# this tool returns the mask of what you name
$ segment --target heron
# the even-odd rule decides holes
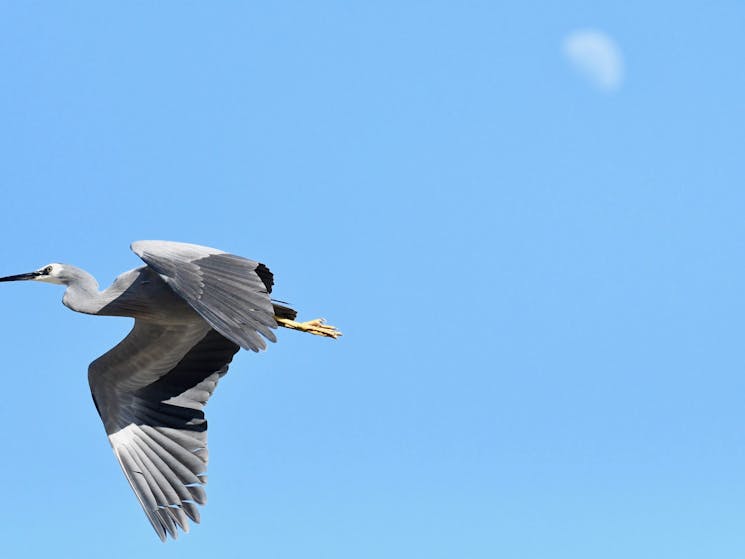
[[[52,263],[31,272],[0,278],[0,282],[26,280],[67,286],[62,301],[71,310],[92,315],[134,317],[134,327],[119,344],[89,364],[88,378],[92,396],[115,456],[146,515],[162,542],[189,531],[189,520],[200,523],[199,506],[206,502],[207,430],[204,407],[240,348],[257,352],[266,348],[266,341],[277,342],[273,330],[282,327],[336,339],[342,334],[322,319],[296,322],[296,310],[270,297],[274,281],[272,273],[265,264],[209,247],[179,242],[153,240],[132,242],[131,249],[146,264],[118,276],[109,288],[100,292],[97,280],[85,270],[66,264]]]

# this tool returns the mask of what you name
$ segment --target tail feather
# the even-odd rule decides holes
[[[278,302],[273,301],[274,313],[277,317],[290,320],[294,320],[297,315],[297,311],[289,307],[284,305],[278,304]]]

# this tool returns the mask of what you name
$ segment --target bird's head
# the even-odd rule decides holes
[[[66,279],[65,268],[64,264],[52,263],[31,272],[3,277],[0,277],[0,282],[30,280],[56,284],[64,284]]]

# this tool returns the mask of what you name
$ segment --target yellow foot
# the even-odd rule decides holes
[[[333,326],[325,324],[325,319],[320,318],[304,322],[297,322],[285,318],[275,317],[278,325],[287,328],[301,331],[321,336],[330,337],[336,339],[343,334]]]

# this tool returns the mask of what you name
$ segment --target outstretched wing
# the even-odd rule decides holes
[[[94,401],[117,459],[148,518],[161,539],[165,541],[167,534],[176,539],[178,526],[185,532],[190,528],[187,518],[199,523],[199,512],[196,505],[206,503],[205,489],[207,460],[207,423],[204,417],[203,408],[239,347],[196,316],[193,321],[176,325],[162,325],[138,320],[128,336],[118,345],[92,363],[89,368],[89,381]]]
[[[245,349],[257,351],[266,347],[263,337],[275,343],[276,338],[272,330],[277,327],[270,295],[273,279],[271,272],[263,264],[215,249],[198,245],[166,241],[136,241],[130,247],[146,264],[157,272],[171,288],[201,315],[213,328]]]

